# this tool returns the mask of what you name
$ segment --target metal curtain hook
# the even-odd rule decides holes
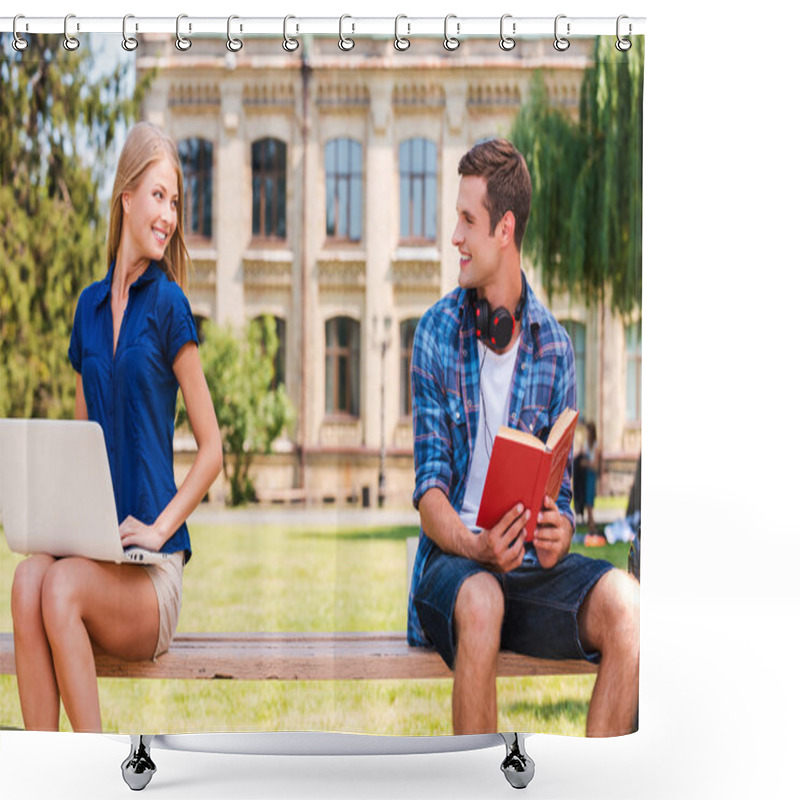
[[[621,15],[617,18],[616,31],[617,41],[615,46],[618,51],[624,52],[630,50],[632,46],[630,39],[624,38],[620,35],[621,21],[625,19],[630,19],[625,15]],[[632,27],[630,23],[628,25],[628,35],[630,35],[632,31]]]
[[[231,25],[232,21],[240,18],[234,14],[228,17],[227,26],[227,39],[226,46],[229,51],[234,53],[240,51],[243,46],[242,40],[232,37],[231,30]]]
[[[288,52],[294,52],[299,48],[300,44],[299,40],[289,37],[288,34],[287,27],[290,20],[294,20],[295,16],[287,15],[284,19],[284,23],[283,30],[284,40],[282,44],[284,50]]]
[[[134,37],[128,36],[127,31],[127,23],[129,19],[134,19],[134,15],[128,14],[123,17],[122,34],[122,48],[129,52],[135,50],[138,46],[138,40]]]
[[[182,51],[186,51],[190,48],[192,44],[191,40],[183,36],[180,31],[180,24],[182,19],[188,18],[188,14],[181,14],[177,16],[176,23],[176,38],[175,45],[178,50]],[[190,32],[191,30],[191,23],[190,25]]]
[[[77,50],[80,45],[79,40],[68,32],[68,26],[69,20],[75,18],[75,14],[66,14],[64,21],[64,35],[63,46],[65,50],[72,51]]]
[[[507,52],[513,49],[516,43],[512,37],[505,36],[504,31],[504,24],[506,19],[512,18],[512,14],[505,14],[501,17],[500,24],[500,38],[499,45],[501,49]],[[515,23],[512,23],[512,32],[516,32],[516,28]]]
[[[444,26],[444,39],[443,44],[444,48],[451,52],[456,50],[460,46],[460,42],[457,38],[448,36],[448,26],[450,19],[456,19],[456,14],[449,14],[445,17]],[[459,26],[457,22],[457,32],[458,34]]]
[[[560,37],[558,29],[559,20],[568,18],[564,14],[556,15],[554,26],[554,31],[555,39],[553,44],[555,49],[561,52],[565,51],[570,47],[570,42],[565,38]],[[570,24],[567,22],[567,36],[570,32]]]
[[[400,19],[407,19],[406,15],[398,15],[395,20],[395,37],[394,46],[397,51],[406,51],[410,46],[410,41],[408,38],[400,37],[398,29]],[[408,27],[410,33],[410,24]]]
[[[25,19],[24,15],[15,15],[13,21],[12,29],[13,35],[12,47],[19,52],[23,51],[29,46],[29,41],[20,36],[17,30],[18,20]]]
[[[343,24],[345,20],[353,19],[350,15],[341,15],[339,22],[339,37],[340,37],[338,45],[341,50],[346,51],[352,50],[355,44],[353,39],[344,37],[343,32]]]

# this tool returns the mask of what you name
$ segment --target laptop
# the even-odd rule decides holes
[[[115,500],[103,433],[99,423],[89,421],[53,420],[0,419],[0,519],[9,548],[14,552],[22,554],[46,553],[56,557],[77,556],[118,563],[153,564],[166,559],[169,555],[136,547],[122,549]]]

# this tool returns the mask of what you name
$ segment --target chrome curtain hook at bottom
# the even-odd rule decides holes
[[[192,45],[191,40],[183,36],[180,31],[180,24],[182,19],[188,18],[188,14],[179,14],[176,20],[176,38],[175,45],[178,50],[186,52]],[[191,32],[191,23],[189,28]]]
[[[16,15],[13,19],[13,24],[12,29],[13,35],[12,46],[16,51],[21,52],[28,48],[29,42],[18,34],[18,24],[19,20],[25,19],[25,15]]]
[[[558,30],[559,20],[568,18],[564,14],[556,15],[554,26],[554,33],[555,39],[553,44],[555,49],[561,52],[565,51],[569,48],[570,43],[567,39],[560,36]],[[570,32],[570,25],[568,21],[567,26],[567,36]]]
[[[239,19],[239,17],[235,15],[231,15],[228,19],[227,26],[227,38],[226,47],[231,52],[239,52],[243,46],[242,40],[233,37],[231,31],[231,24],[233,20]]]
[[[617,18],[616,31],[617,40],[615,44],[616,49],[621,52],[625,52],[631,49],[632,45],[630,39],[622,37],[620,32],[621,28],[621,21],[629,19],[626,15],[621,15]],[[632,27],[630,23],[628,23],[628,35],[630,36],[632,31]]]
[[[460,45],[460,41],[455,37],[449,36],[448,32],[449,20],[457,18],[455,14],[449,14],[445,17],[444,26],[444,39],[443,44],[444,48],[451,52],[456,50]],[[459,31],[459,26],[457,22],[457,34]]]

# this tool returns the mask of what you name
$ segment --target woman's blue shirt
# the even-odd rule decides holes
[[[89,419],[100,423],[104,434],[120,524],[129,515],[146,524],[152,524],[177,492],[173,466],[173,442],[178,384],[172,366],[179,351],[188,342],[198,342],[195,322],[188,300],[178,284],[171,281],[156,262],[151,262],[146,271],[132,284],[114,353],[111,296],[112,264],[105,278],[88,286],[79,297],[69,350],[69,358],[75,370],[81,375]],[[192,555],[188,527],[183,523],[162,548],[162,552],[185,551],[186,561]]]

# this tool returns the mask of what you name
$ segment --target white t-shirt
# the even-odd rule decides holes
[[[507,425],[511,394],[511,385],[519,347],[520,336],[517,338],[511,349],[500,355],[478,341],[478,352],[481,365],[480,372],[480,398],[478,428],[471,461],[464,500],[459,516],[463,523],[470,529],[478,531],[476,520],[486,476],[493,442],[500,426]]]

